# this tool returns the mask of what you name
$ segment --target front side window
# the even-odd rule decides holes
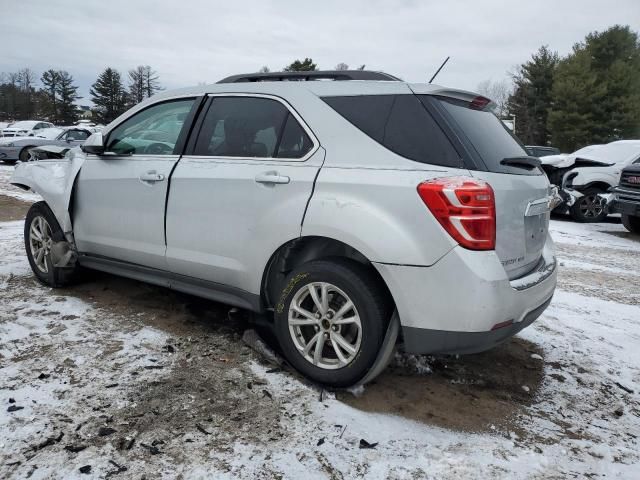
[[[371,95],[326,97],[322,99],[347,120],[374,140],[395,153],[411,160],[429,164],[459,168],[463,167],[462,159],[437,123],[415,95]]]
[[[175,150],[179,135],[186,119],[193,105],[194,99],[181,100],[167,102],[152,106],[134,115],[115,128],[108,136],[106,151],[120,154],[165,155],[178,154]]]
[[[302,158],[312,149],[312,142],[295,118],[283,104],[273,99],[250,97],[214,97],[206,114],[196,142],[194,154],[202,156],[236,157],[247,158]]]

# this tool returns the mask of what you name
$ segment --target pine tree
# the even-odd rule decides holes
[[[40,80],[44,87],[41,91],[42,92],[43,104],[41,109],[43,116],[53,122],[56,122],[58,118],[58,113],[57,94],[59,79],[59,72],[52,69],[49,69],[43,73]]]
[[[282,70],[289,72],[298,71],[314,71],[318,70],[317,66],[311,58],[305,58],[304,61],[296,60],[289,65]]]
[[[108,67],[101,73],[96,81],[92,86],[90,90],[91,98],[96,107],[95,112],[98,121],[102,123],[109,123],[125,111],[127,107],[127,96],[120,73],[114,69]]]
[[[131,107],[145,99],[151,97],[161,89],[158,79],[159,78],[156,72],[149,66],[143,66],[141,65],[128,72],[129,79],[128,94],[128,99]]]
[[[537,52],[532,55],[531,59],[520,66],[517,72],[513,75],[514,85],[513,93],[509,97],[507,104],[508,113],[516,117],[516,134],[525,144],[548,145],[551,136],[547,124],[548,113],[551,106],[554,72],[559,61],[557,53],[553,52],[546,46],[541,46]]]
[[[640,45],[638,34],[628,27],[616,25],[603,32],[593,32],[586,37],[584,42],[575,45],[571,54],[561,62],[555,76],[553,92],[553,107],[549,119],[549,125],[553,132],[553,142],[568,152],[589,144],[603,143],[626,138],[638,138],[640,134]]]
[[[57,120],[59,123],[68,125],[76,122],[78,118],[78,108],[75,103],[78,99],[82,98],[77,94],[78,87],[74,85],[73,77],[66,71],[58,71],[58,82],[56,90],[56,93],[58,97],[58,115]]]

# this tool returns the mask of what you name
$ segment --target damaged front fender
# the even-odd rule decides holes
[[[69,212],[69,206],[75,180],[85,160],[84,153],[79,149],[72,149],[64,159],[52,159],[30,162],[23,162],[18,164],[9,183],[24,189],[29,189],[39,194],[47,204],[54,214],[68,241],[73,242],[71,218]]]

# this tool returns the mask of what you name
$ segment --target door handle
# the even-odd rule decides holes
[[[280,175],[276,172],[267,172],[256,175],[255,180],[257,183],[268,184],[286,184],[290,183],[290,177]]]
[[[139,179],[144,182],[153,182],[151,183],[163,181],[166,177],[162,174],[160,174],[155,171],[149,171],[140,175]]]

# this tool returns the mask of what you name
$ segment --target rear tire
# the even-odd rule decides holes
[[[345,387],[353,385],[363,378],[373,365],[380,349],[393,308],[387,291],[376,276],[364,266],[356,262],[340,258],[310,261],[292,270],[284,282],[275,310],[275,332],[285,357],[294,368],[313,381],[333,387]]]
[[[603,221],[606,218],[608,214],[605,207],[600,201],[598,194],[605,193],[598,188],[590,188],[582,192],[583,196],[578,199],[570,209],[570,214],[575,221],[583,223],[594,223]]]
[[[640,217],[623,214],[622,217],[622,223],[625,228],[629,231],[633,233],[640,234]]]
[[[51,249],[54,243],[65,240],[64,234],[51,210],[45,202],[41,201],[32,205],[26,216],[24,229],[25,247],[29,263],[37,279],[46,286],[55,287],[62,287],[71,283],[78,275],[80,268],[76,263],[69,267],[54,267],[52,260]]]

